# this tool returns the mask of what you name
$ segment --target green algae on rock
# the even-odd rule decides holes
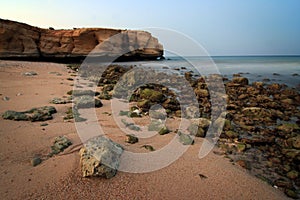
[[[48,120],[53,119],[52,113],[53,114],[57,112],[54,106],[45,106],[43,107],[33,108],[29,110],[21,112],[9,110],[7,111],[2,115],[3,119],[19,121],[30,121],[34,122],[35,121],[44,121]]]

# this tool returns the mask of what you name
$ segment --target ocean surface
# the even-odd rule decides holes
[[[241,76],[247,77],[251,82],[260,81],[267,83],[272,83],[274,82],[288,85],[297,89],[300,90],[300,56],[217,56],[215,57],[168,57],[164,60],[154,61],[147,61],[131,62],[126,64],[144,67],[148,66],[151,67],[169,69],[177,72],[183,74],[188,71],[198,72],[202,75],[217,73],[219,73],[226,77],[231,78],[233,74],[241,73]]]

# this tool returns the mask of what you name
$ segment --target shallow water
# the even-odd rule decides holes
[[[219,73],[226,77],[231,78],[233,74],[239,73],[243,76],[247,77],[251,82],[258,81],[262,81],[267,83],[271,83],[275,82],[288,85],[288,86],[300,89],[300,56],[221,56],[219,57],[214,57],[210,58],[204,57],[187,57],[183,58],[179,57],[172,57],[159,61],[145,61],[122,63],[117,63],[123,65],[134,65],[142,67],[150,66],[156,68],[160,68],[169,69],[178,73],[183,74],[188,71],[199,72],[203,75],[206,75],[212,73]]]

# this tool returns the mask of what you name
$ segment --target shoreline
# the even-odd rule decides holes
[[[113,197],[131,198],[131,197],[167,199],[174,198],[183,198],[198,199],[204,197],[215,199],[224,198],[228,199],[237,198],[254,199],[258,198],[271,199],[286,199],[284,195],[271,186],[248,174],[246,170],[231,164],[228,160],[212,152],[205,158],[201,160],[197,157],[198,150],[203,138],[195,138],[195,143],[180,159],[164,169],[146,174],[134,174],[118,172],[117,176],[110,180],[104,180],[100,178],[84,179],[80,177],[78,160],[79,156],[75,153],[62,156],[55,156],[35,167],[30,166],[29,159],[36,154],[46,153],[51,145],[51,140],[58,135],[67,135],[72,141],[74,146],[81,143],[73,123],[62,121],[69,104],[54,105],[58,111],[53,120],[46,121],[49,125],[45,127],[41,127],[39,122],[27,122],[9,121],[0,119],[2,129],[1,134],[1,158],[2,162],[1,169],[3,173],[1,179],[1,193],[4,194],[4,198],[23,197],[24,199],[39,198],[51,199],[55,196],[74,198],[100,197],[104,198]],[[7,101],[1,100],[1,114],[6,110],[25,110],[37,106],[52,105],[48,102],[54,97],[67,97],[66,92],[73,89],[72,82],[66,79],[75,77],[70,75],[74,73],[62,64],[9,61],[0,61],[1,89],[1,97],[10,97]],[[158,147],[173,138],[175,133],[152,138],[136,145],[129,145],[124,142],[124,137],[112,120],[113,119],[104,112],[111,113],[109,100],[102,100],[104,107],[97,109],[97,114],[101,119],[100,123],[109,131],[115,133],[110,136],[130,150],[148,152],[140,148],[141,144],[153,143]],[[27,77],[22,74],[28,71],[37,71],[37,76]],[[204,174],[208,179],[201,179],[198,174]],[[89,190],[97,191],[92,194]],[[21,174],[14,174],[17,170]],[[216,185],[221,186],[216,189]],[[49,72],[58,72],[52,74]],[[54,185],[58,182],[58,186]]]

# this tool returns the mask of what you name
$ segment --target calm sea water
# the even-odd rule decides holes
[[[251,82],[256,81],[262,81],[267,83],[271,83],[275,82],[285,84],[291,87],[298,88],[296,89],[300,90],[300,56],[219,56],[210,58],[204,57],[170,57],[165,60],[157,61],[151,61],[133,62],[129,63],[132,64],[143,67],[148,66],[159,68],[169,68],[170,70],[179,71],[177,72],[183,74],[187,71],[199,71],[201,74],[214,73],[217,71],[224,76],[231,78],[233,74],[239,73],[243,76],[248,78]],[[197,68],[199,70],[194,70]],[[213,68],[213,70],[208,70]]]

